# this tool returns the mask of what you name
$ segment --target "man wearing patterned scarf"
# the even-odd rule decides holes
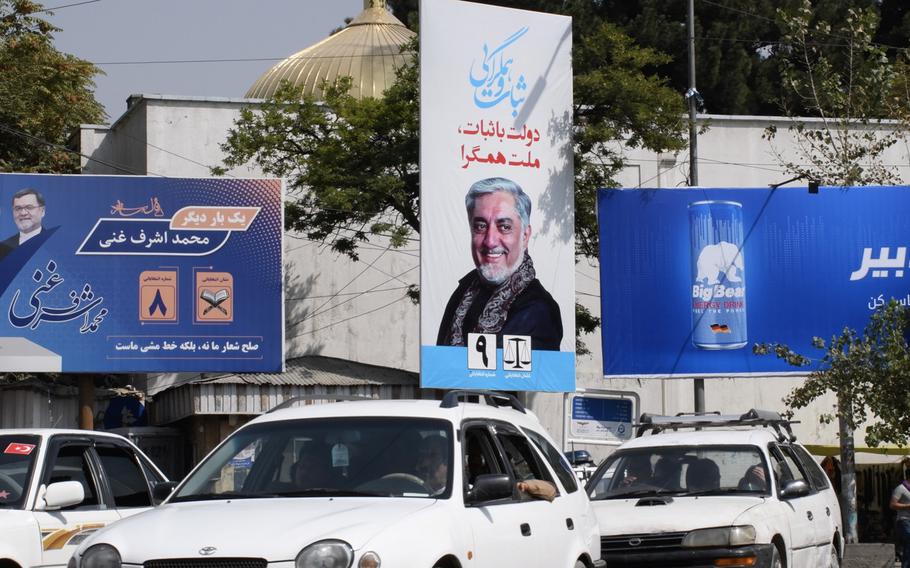
[[[531,335],[532,349],[559,350],[563,334],[559,306],[537,279],[532,260],[527,250],[531,229],[530,220],[531,200],[516,183],[504,178],[488,178],[474,183],[468,191],[465,202],[472,239],[472,255],[476,268],[463,277],[448,303],[438,332],[437,345],[465,346],[468,333],[496,333],[498,347],[502,346],[502,335]]]

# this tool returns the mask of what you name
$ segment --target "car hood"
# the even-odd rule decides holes
[[[699,497],[679,497],[665,498],[667,504],[644,504],[658,502],[655,498],[610,499],[591,502],[603,536],[616,535],[688,531],[692,529],[733,525],[742,514],[754,507],[761,505],[764,501],[762,497],[742,496],[703,496]]]
[[[357,550],[372,536],[411,515],[438,502],[433,499],[384,498],[274,498],[165,504],[146,512],[120,521],[93,536],[87,544],[103,542],[113,545],[119,550],[123,563],[139,563],[156,558],[202,558],[200,550],[208,546],[217,549],[206,557],[263,557],[270,561],[293,560],[303,547],[313,542],[328,538],[344,540]]]

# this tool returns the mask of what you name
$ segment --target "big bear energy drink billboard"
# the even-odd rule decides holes
[[[847,327],[862,331],[874,311],[892,299],[910,306],[910,270],[908,266],[910,187],[824,187],[812,195],[804,188],[713,188],[600,190],[598,197],[603,362],[605,375],[645,377],[768,376],[809,372],[813,367],[797,369],[774,357],[753,354],[755,343],[782,343],[807,356],[819,355],[810,343],[815,335],[827,340]]]

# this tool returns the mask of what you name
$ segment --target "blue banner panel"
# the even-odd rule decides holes
[[[35,372],[278,372],[283,368],[282,182],[274,179],[182,179],[138,177],[0,174],[0,307],[0,371]]]
[[[902,187],[822,188],[818,194],[809,194],[806,188],[752,189],[636,189],[600,190],[598,197],[604,375],[668,377],[801,374],[816,367],[797,369],[771,355],[757,356],[751,351],[755,343],[780,342],[809,357],[820,355],[810,344],[814,335],[827,340],[847,327],[862,331],[874,310],[893,298],[910,305],[910,274],[907,255],[910,237],[906,214],[910,209],[910,189]]]

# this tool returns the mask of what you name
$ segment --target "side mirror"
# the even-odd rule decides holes
[[[802,480],[790,480],[784,484],[780,492],[780,497],[786,499],[794,498],[804,496],[810,493],[811,490],[808,484]]]
[[[510,498],[513,494],[513,485],[510,478],[507,474],[482,474],[477,476],[473,488],[468,492],[466,501],[469,503],[474,503],[490,501],[501,499]]]
[[[168,498],[178,484],[176,481],[169,481],[165,482],[160,482],[155,484],[152,491],[153,497],[156,502],[160,502]]]
[[[47,485],[43,494],[38,501],[38,508],[42,510],[55,510],[79,504],[85,499],[85,494],[83,485],[78,481],[61,481]]]

